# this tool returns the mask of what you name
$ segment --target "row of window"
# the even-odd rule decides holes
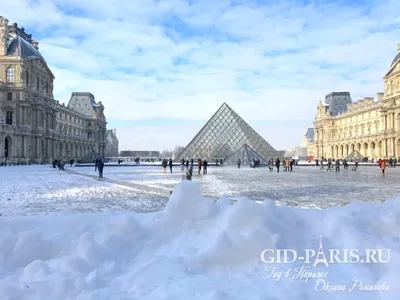
[[[11,83],[15,82],[15,72],[14,67],[8,67],[6,70],[6,81],[7,83]],[[30,83],[30,75],[28,70],[26,70],[25,73],[25,80],[27,85],[31,84]],[[36,76],[36,87],[39,91],[40,87],[40,80],[38,76]],[[49,93],[49,84],[46,80],[45,85],[45,92],[48,93]]]
[[[78,125],[83,125],[83,120],[75,117],[74,115],[73,119],[71,115],[69,115],[69,121],[75,123],[80,124]],[[59,112],[59,118],[62,119],[68,120],[68,116],[67,113],[65,113]],[[89,121],[88,126],[92,125],[91,124]]]

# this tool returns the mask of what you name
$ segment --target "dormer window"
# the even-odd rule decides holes
[[[10,83],[14,82],[15,78],[15,74],[14,69],[13,67],[8,67],[6,70],[6,82]]]
[[[29,72],[27,69],[25,72],[25,79],[26,85],[29,85]]]

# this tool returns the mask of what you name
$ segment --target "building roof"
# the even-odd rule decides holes
[[[310,140],[310,141],[314,141],[314,128],[308,128],[306,134],[305,133],[306,138]]]
[[[17,34],[13,33],[8,35],[8,44],[7,55],[10,56],[19,56],[25,59],[32,59],[43,58],[40,52],[29,42]]]
[[[392,61],[391,65],[390,66],[391,69],[400,59],[400,51],[399,51]]]

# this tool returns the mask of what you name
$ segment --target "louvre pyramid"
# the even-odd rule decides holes
[[[79,161],[82,163],[91,163],[95,162],[96,159],[104,159],[100,154],[93,150]]]
[[[240,159],[242,164],[252,164],[253,162],[258,160],[260,163],[260,165],[264,165],[268,164],[267,160],[260,156],[259,154],[246,144],[245,144],[236,151],[229,157],[225,160],[226,165],[227,164],[236,164],[238,160],[239,159]]]
[[[217,159],[221,159],[226,160],[233,156],[235,152],[239,151],[243,148],[248,150],[252,153],[256,153],[256,156],[262,158],[265,162],[272,158],[281,157],[281,153],[276,150],[267,142],[236,113],[225,103],[224,103],[211,118],[186,147],[175,159],[175,161],[180,161],[183,159],[205,159],[212,163]],[[233,162],[236,164],[236,162],[239,157]]]
[[[347,161],[362,160],[364,157],[359,151],[355,150],[353,152],[349,154],[346,158]]]

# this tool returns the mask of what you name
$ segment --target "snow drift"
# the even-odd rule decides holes
[[[322,210],[302,209],[284,206],[276,206],[273,201],[266,200],[261,204],[243,199],[231,205],[230,200],[223,198],[215,202],[202,197],[198,184],[185,180],[176,186],[164,211],[149,214],[123,213],[72,214],[60,216],[0,218],[0,299],[61,299],[93,300],[126,299],[154,300],[173,299],[340,299],[398,299],[400,271],[400,200],[389,200],[382,204],[358,201],[346,206]],[[264,249],[293,249],[300,252],[306,249],[318,249],[321,236],[326,249],[391,249],[391,258],[388,264],[336,264],[311,268],[309,272],[326,272],[323,286],[317,286],[317,278],[305,280],[291,275],[285,278],[285,271],[303,267],[305,262],[298,261],[291,264],[264,264],[259,257]],[[378,285],[385,286],[379,291],[364,290]],[[363,284],[350,291],[356,279]],[[276,267],[276,274],[271,276],[271,267]],[[346,290],[338,292],[339,286],[345,286]]]

